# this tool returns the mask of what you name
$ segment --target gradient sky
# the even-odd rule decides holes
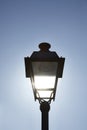
[[[24,57],[31,55],[33,51],[38,51],[38,44],[43,41],[51,43],[51,50],[56,51],[58,55],[66,58],[64,70],[63,77],[60,82],[56,93],[56,101],[51,103],[51,109],[49,115],[49,126],[50,130],[87,130],[87,0],[0,0],[0,130],[41,130],[41,113],[39,109],[39,103],[34,101],[34,99],[32,90],[30,80],[25,78]]]

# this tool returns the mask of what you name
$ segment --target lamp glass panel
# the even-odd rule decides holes
[[[43,77],[43,75],[47,76],[45,75],[50,76],[56,76],[58,64],[58,62],[46,62],[43,61],[39,62],[32,62],[33,74],[35,75],[39,75],[37,76],[42,75]]]
[[[41,91],[37,90],[37,96],[36,94],[37,98],[45,98],[43,99],[47,98],[46,99],[51,97],[52,99],[53,97],[52,91],[53,93],[52,89],[51,91]]]
[[[34,86],[37,92],[37,96],[36,94],[37,98],[39,97],[42,98],[49,98],[53,95],[52,92],[53,92],[55,88],[53,87],[55,87],[56,75],[58,66],[58,62],[32,62],[32,66],[34,79]]]

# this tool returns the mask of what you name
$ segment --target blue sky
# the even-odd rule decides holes
[[[51,103],[51,109],[49,115],[49,126],[50,130],[57,129],[64,130],[86,130],[87,128],[87,81],[87,68],[86,70],[87,64],[87,0],[0,0],[0,130],[26,130],[33,129],[31,130],[41,129],[41,114],[39,108],[39,103],[34,101],[33,93],[32,90],[30,80],[25,78],[24,57],[29,55],[30,56],[33,51],[38,50],[38,44],[43,41],[51,43],[51,50],[57,52],[59,56],[62,56],[66,58],[64,72],[63,77],[57,87],[58,87],[56,95],[56,101]]]

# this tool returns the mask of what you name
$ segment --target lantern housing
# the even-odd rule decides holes
[[[61,57],[58,56],[56,52],[52,51],[49,50],[51,46],[49,43],[44,42],[39,44],[40,51],[34,51],[30,57],[26,57],[24,58],[25,60],[25,69],[26,77],[31,79],[32,86],[34,94],[35,101],[37,98],[39,101],[43,101],[43,100],[47,101],[51,101],[53,99],[54,101],[55,97],[56,90],[58,79],[58,78],[62,78],[63,71],[65,58]]]

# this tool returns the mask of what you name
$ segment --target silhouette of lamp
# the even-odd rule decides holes
[[[57,87],[58,78],[62,78],[63,71],[65,58],[61,57],[58,56],[56,52],[52,51],[49,50],[51,46],[49,43],[43,42],[44,43],[40,43],[39,46],[40,50],[38,51],[34,51],[30,57],[25,57],[25,69],[26,77],[29,78],[30,78],[33,90],[35,100],[38,100],[40,104],[40,109],[42,113],[42,130],[48,130],[48,113],[50,109],[50,106],[51,100],[55,100],[56,89]]]

